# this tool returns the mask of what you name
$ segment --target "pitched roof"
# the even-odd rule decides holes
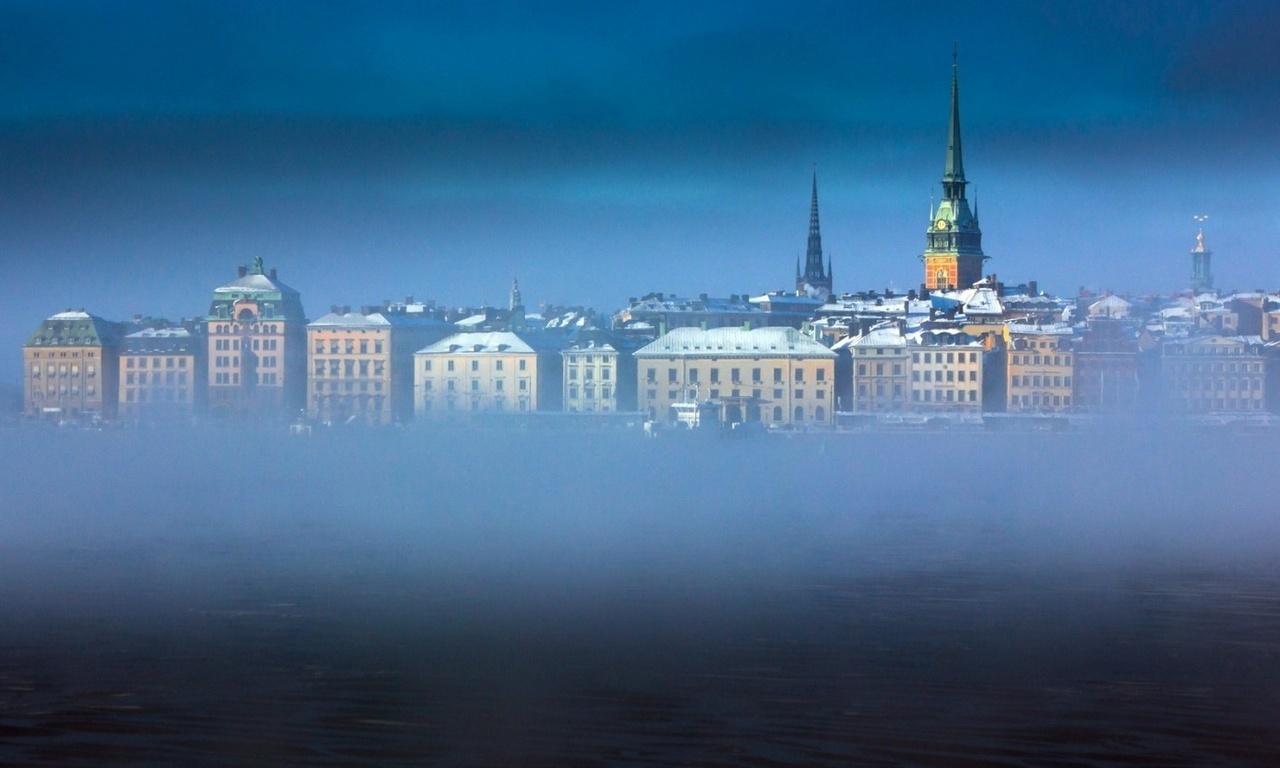
[[[703,330],[698,328],[680,328],[673,330],[635,353],[637,357],[697,356],[702,357],[754,357],[783,355],[813,357],[836,357],[831,350],[793,328],[785,327],[769,327],[747,330],[736,328],[719,328]]]

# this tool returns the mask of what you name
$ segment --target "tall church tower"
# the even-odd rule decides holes
[[[1198,232],[1196,239],[1196,247],[1191,251],[1192,265],[1190,287],[1196,294],[1213,290],[1213,278],[1211,268],[1211,252],[1205,246],[1203,229]]]
[[[833,283],[830,262],[828,261],[824,269],[819,220],[818,198],[815,172],[813,177],[808,239],[805,263],[803,273],[798,262],[796,272],[796,292],[800,295],[813,295],[825,301],[831,296]]]
[[[960,289],[967,288],[982,278],[983,262],[989,258],[982,253],[981,232],[976,212],[970,209],[966,196],[967,182],[963,171],[958,88],[958,66],[953,52],[953,71],[947,153],[942,183],[942,198],[936,210],[931,206],[931,219],[927,232],[926,250],[920,257],[924,263],[924,286],[930,290]]]

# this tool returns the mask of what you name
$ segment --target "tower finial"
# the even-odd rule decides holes
[[[947,154],[943,177],[944,189],[944,197],[954,199],[963,196],[965,179],[963,169],[958,88],[958,48],[953,48],[953,75],[951,91],[951,108],[949,121]]]

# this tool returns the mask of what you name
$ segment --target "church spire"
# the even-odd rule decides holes
[[[829,270],[823,258],[820,228],[818,196],[815,167],[812,179],[810,212],[807,247],[803,273],[797,268],[797,292],[815,292],[830,295],[831,283]]]
[[[966,182],[963,167],[958,86],[958,50],[953,48],[953,75],[951,89],[951,106],[949,122],[947,154],[943,177],[944,198],[952,199],[963,199]]]

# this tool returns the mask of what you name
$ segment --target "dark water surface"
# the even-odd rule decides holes
[[[629,436],[352,434],[291,441],[275,435],[20,434],[4,446],[0,528],[0,765],[162,765],[385,766],[1267,765],[1280,763],[1280,568],[1272,464],[1280,439],[1268,434],[873,435],[747,441],[642,441]]]

